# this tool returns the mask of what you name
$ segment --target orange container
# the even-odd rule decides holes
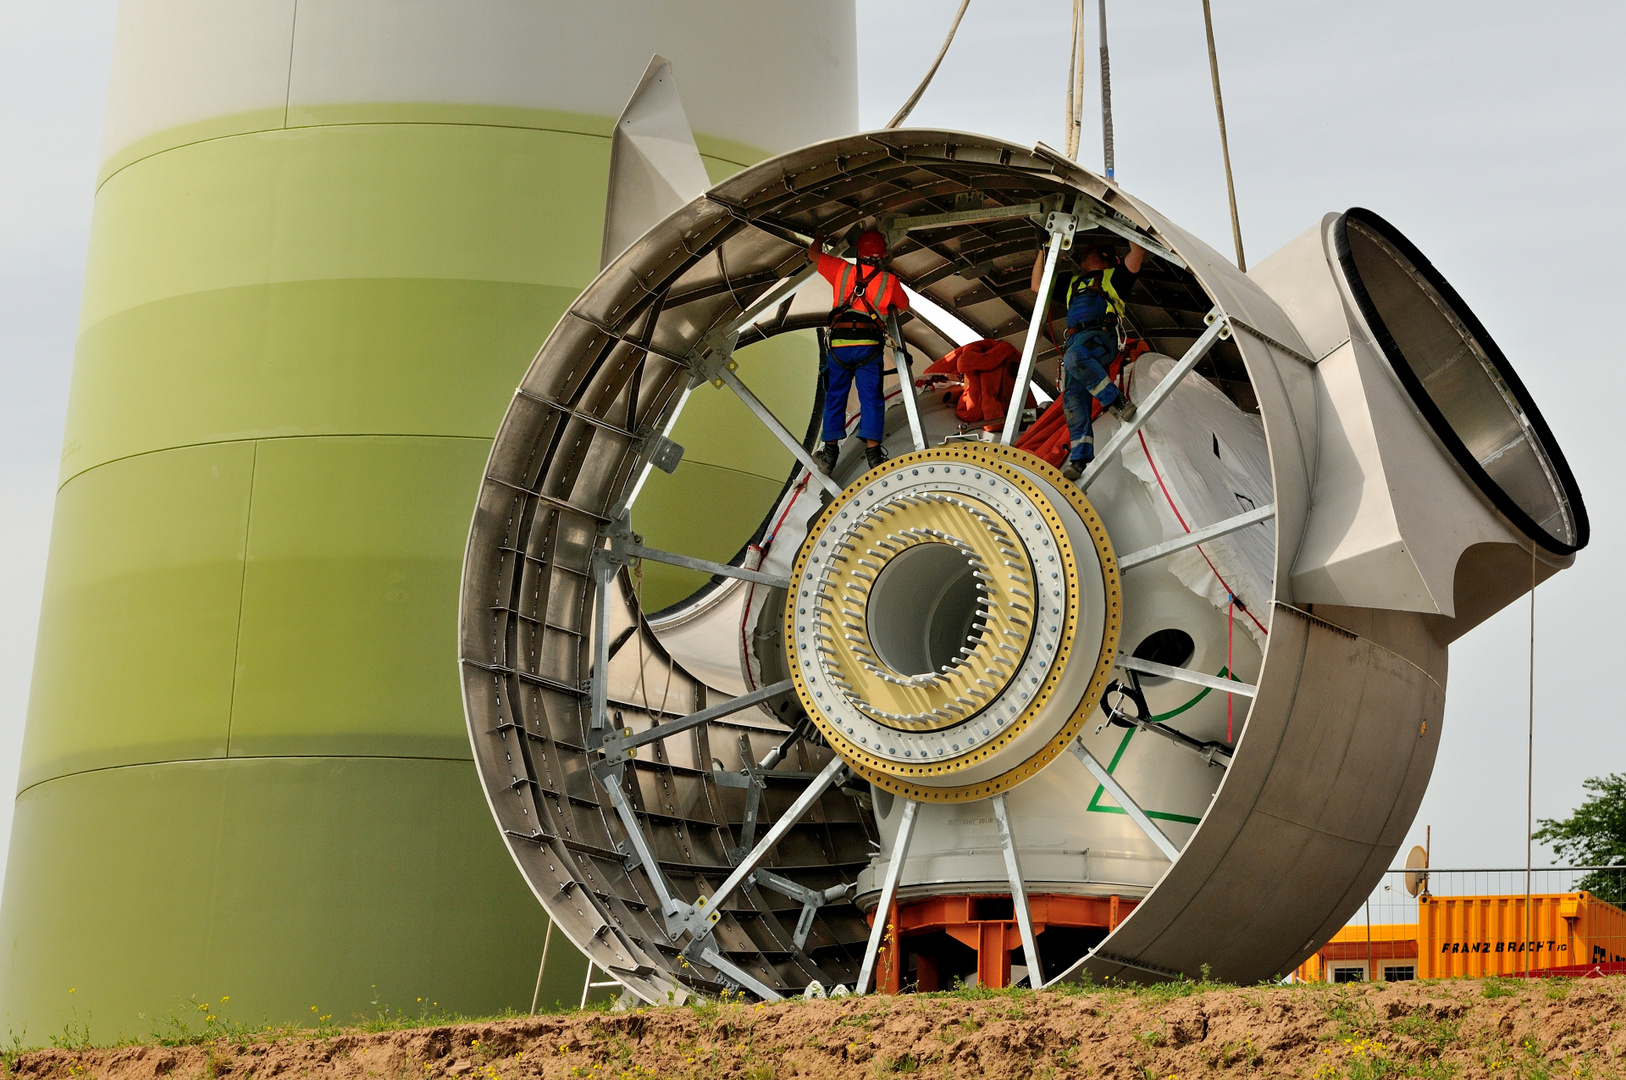
[[[1329,981],[1336,970],[1357,967],[1361,969],[1361,980],[1389,978],[1392,971],[1396,977],[1414,977],[1402,973],[1415,968],[1418,949],[1416,924],[1373,924],[1370,929],[1362,922],[1345,926],[1325,945],[1300,966],[1295,974],[1298,981]]]
[[[1528,935],[1526,931],[1525,896],[1420,897],[1417,929],[1418,978],[1470,977],[1517,974],[1522,972],[1626,960],[1626,912],[1585,892],[1532,895]]]

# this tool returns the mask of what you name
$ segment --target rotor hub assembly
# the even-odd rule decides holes
[[[986,798],[1031,777],[1070,743],[1101,697],[1117,650],[1121,621],[1120,579],[1105,528],[1084,494],[1055,469],[1031,455],[994,444],[959,443],[909,454],[867,473],[835,499],[815,521],[795,561],[785,627],[796,691],[809,716],[832,747],[854,770],[877,786],[913,800],[945,802]]]

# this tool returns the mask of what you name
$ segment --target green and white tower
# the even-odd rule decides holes
[[[179,999],[230,996],[232,1016],[248,1021],[351,1016],[379,1003],[484,1012],[530,1003],[546,921],[495,834],[471,763],[455,665],[459,564],[489,442],[514,387],[555,320],[599,268],[612,127],[655,52],[671,61],[706,169],[713,181],[768,155],[856,127],[854,0],[571,3],[564,0],[124,0],[121,11],[48,575],[0,926],[0,1023],[36,1042],[72,1019],[99,1040],[145,1031]],[[750,456],[715,444],[736,399],[698,393],[675,437],[689,449],[679,471],[645,499],[639,528],[677,548],[727,560],[756,526],[791,467],[775,443]],[[775,408],[807,415],[814,375],[811,350],[786,340]],[[647,583],[650,610],[680,598],[694,584],[674,576]],[[535,951],[515,952],[516,927],[530,929]],[[575,994],[562,974],[543,1001]],[[708,509],[700,523],[688,512],[703,489]]]

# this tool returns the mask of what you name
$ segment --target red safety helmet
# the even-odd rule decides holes
[[[887,246],[884,236],[878,230],[870,229],[859,234],[856,241],[856,250],[858,258],[880,258],[886,254]]]

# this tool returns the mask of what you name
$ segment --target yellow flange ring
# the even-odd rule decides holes
[[[822,735],[854,770],[881,788],[917,801],[963,801],[989,797],[1035,775],[1071,742],[1099,701],[1116,655],[1121,623],[1120,579],[1106,530],[1084,494],[1053,467],[1027,453],[990,443],[961,443],[908,454],[864,475],[829,505],[814,522],[793,566],[784,637],[797,696]]]

